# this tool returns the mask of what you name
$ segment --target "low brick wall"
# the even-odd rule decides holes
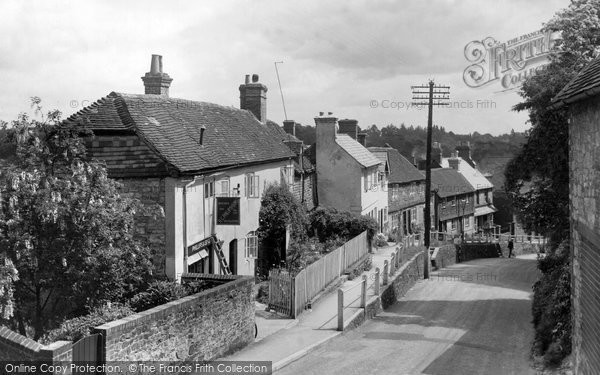
[[[402,265],[395,273],[389,282],[389,284],[383,287],[381,293],[381,307],[384,309],[392,305],[400,298],[405,295],[408,290],[419,280],[423,278],[424,264],[425,248],[423,250],[414,255],[410,260]],[[367,316],[372,316],[369,312],[370,309],[367,309]]]
[[[538,253],[543,247],[542,245],[526,243],[514,243],[514,246],[512,254],[514,255],[533,254]],[[508,257],[509,252],[508,247],[508,243],[503,241],[500,245],[502,253],[504,257]]]
[[[492,258],[499,257],[499,253],[501,252],[500,245],[496,243],[463,243],[457,246],[457,251],[459,254],[459,260],[462,262],[474,259],[485,258]]]
[[[93,333],[102,333],[105,350],[103,360],[108,361],[137,361],[152,360],[156,361],[211,360],[233,352],[254,341],[254,302],[252,294],[254,278],[246,276],[220,276],[220,280],[230,277],[231,281],[194,295],[182,298],[131,316],[96,327]]]
[[[416,252],[409,260],[399,267],[389,279],[387,285],[381,285],[380,296],[373,296],[367,300],[365,309],[356,313],[345,322],[344,326],[344,330],[350,330],[359,326],[366,320],[372,318],[385,309],[393,304],[400,298],[419,280],[423,278],[425,250],[424,246],[421,251]]]
[[[42,345],[35,341],[19,334],[5,327],[0,327],[0,361],[36,361],[49,363],[53,363],[61,361],[70,361],[72,358],[72,343],[68,341],[59,341],[46,345]]]
[[[440,246],[437,255],[433,260],[437,268],[443,268],[452,265],[456,263],[456,257],[457,253],[456,250],[456,246],[452,244]]]

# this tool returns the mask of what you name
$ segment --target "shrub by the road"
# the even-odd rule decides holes
[[[558,365],[571,351],[571,320],[570,295],[571,273],[568,243],[565,241],[545,257],[538,260],[538,267],[543,274],[533,287],[534,293],[532,306],[533,322],[535,329],[535,339],[532,353],[536,356],[542,356],[546,365]]]

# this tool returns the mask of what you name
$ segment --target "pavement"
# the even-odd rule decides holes
[[[531,322],[531,286],[538,276],[535,253],[511,258],[494,258],[473,260],[433,272],[430,279],[417,282],[396,304],[356,329],[331,340],[277,372],[281,375],[302,373],[307,374],[433,374],[437,375],[470,374],[536,374],[530,366],[529,355],[534,332]]]
[[[271,361],[273,365],[273,371],[279,370],[290,363],[302,357],[312,350],[341,334],[337,329],[337,312],[338,298],[336,289],[330,293],[323,295],[318,302],[312,305],[312,310],[306,311],[296,320],[282,318],[279,314],[264,312],[265,305],[257,304],[256,322],[258,329],[257,341],[232,355],[220,359],[228,361]],[[361,275],[352,280],[346,280],[339,286],[344,289],[350,288],[344,295],[345,304],[344,315],[346,321],[354,312],[359,311]],[[384,261],[391,259],[391,254],[397,246],[393,243],[388,246],[374,249],[372,256],[373,266],[371,270],[363,272],[368,281],[367,299],[374,295],[373,283],[376,266],[383,270]],[[409,254],[401,258],[404,262],[409,258]]]

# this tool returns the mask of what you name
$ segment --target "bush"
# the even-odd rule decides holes
[[[310,213],[309,219],[310,223],[309,235],[312,237],[318,237],[321,242],[325,242],[330,238],[339,237],[347,241],[357,236],[366,230],[369,241],[371,241],[377,231],[377,223],[374,219],[367,216],[359,216],[346,211],[339,211],[333,208],[327,207],[319,207]]]
[[[372,257],[369,255],[363,264],[363,270],[365,271],[369,271],[372,267],[373,266]]]
[[[91,329],[102,324],[123,318],[130,315],[134,314],[134,311],[127,305],[115,303],[108,303],[95,309],[87,315],[82,316],[66,320],[57,328],[52,330],[47,333],[40,339],[40,343],[47,344],[60,340],[73,341],[73,342],[91,334]]]
[[[571,324],[570,293],[571,273],[568,244],[564,241],[555,251],[538,260],[538,267],[543,274],[533,287],[534,293],[532,307],[533,322],[535,329],[535,337],[533,349],[534,355],[543,356],[546,365],[556,365],[571,352]]]
[[[374,238],[374,240],[373,242],[376,247],[383,247],[388,245],[386,236],[384,234],[380,233],[381,234],[377,234]]]
[[[149,285],[148,289],[135,295],[130,302],[131,307],[137,312],[143,311],[189,295],[194,288],[179,284],[172,281],[156,281]]]

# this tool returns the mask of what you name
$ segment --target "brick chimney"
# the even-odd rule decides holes
[[[346,134],[356,140],[357,139],[358,131],[358,121],[353,119],[343,119],[338,121],[339,129],[339,133],[342,134]]]
[[[450,158],[448,158],[448,163],[450,168],[457,170],[459,169],[460,160],[458,152],[453,152]]]
[[[293,120],[285,120],[283,123],[283,128],[286,133],[295,136],[295,130],[296,122]]]
[[[264,124],[267,120],[266,109],[266,97],[267,87],[259,82],[259,76],[256,74],[252,74],[252,82],[250,82],[250,76],[246,74],[245,83],[239,86],[240,96],[240,108],[252,112],[257,119]]]
[[[317,154],[319,149],[325,147],[332,147],[335,142],[335,139],[337,131],[337,118],[330,112],[327,114],[320,112],[319,116],[315,117],[316,133],[316,142]]]
[[[470,142],[468,141],[461,141],[456,147],[456,151],[458,152],[458,156],[460,157],[468,163],[471,167],[475,167],[475,163],[473,160],[471,156],[471,151]]]
[[[432,145],[432,152],[431,156],[432,166],[437,167],[441,167],[442,153],[442,148],[440,143],[438,142],[433,142]]]
[[[357,141],[364,147],[366,147],[366,139],[367,133],[361,132],[362,133],[358,133],[357,137]]]
[[[173,79],[169,77],[169,75],[163,72],[162,59],[162,55],[152,55],[150,72],[147,72],[141,79],[143,80],[145,89],[145,94],[159,95],[163,95],[168,97],[169,93],[169,88],[171,83]]]

